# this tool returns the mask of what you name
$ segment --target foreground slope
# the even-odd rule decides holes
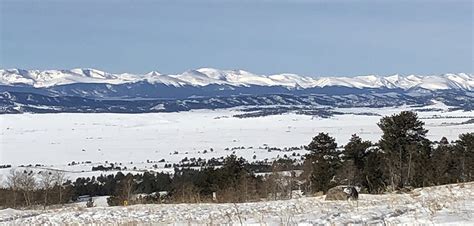
[[[175,223],[190,224],[246,223],[287,224],[309,223],[316,224],[345,224],[349,223],[358,224],[364,223],[377,224],[401,224],[408,223],[466,225],[474,223],[474,182],[470,183],[447,185],[417,189],[408,194],[361,195],[358,203],[351,203],[344,201],[325,201],[324,196],[316,197],[308,197],[290,200],[232,204],[214,204],[210,203],[196,204],[169,204],[139,205],[124,207],[103,207],[85,208],[73,205],[60,209],[44,210],[27,210],[23,211],[10,209],[0,210],[0,224],[13,224],[17,225],[36,224],[106,224],[114,223],[125,224],[143,224],[158,223],[171,224]]]

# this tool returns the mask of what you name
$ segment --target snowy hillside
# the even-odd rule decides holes
[[[132,83],[141,81],[145,81],[151,84],[159,83],[176,87],[185,85],[192,86],[222,85],[239,86],[280,86],[290,88],[308,88],[338,86],[363,89],[364,88],[382,88],[395,89],[397,88],[405,90],[413,88],[423,88],[429,90],[459,89],[469,91],[474,90],[474,75],[465,73],[421,76],[417,75],[400,76],[402,75],[382,76],[373,75],[350,77],[311,77],[292,74],[259,75],[241,70],[221,70],[210,68],[203,68],[195,70],[190,70],[180,74],[172,75],[167,75],[156,72],[151,72],[147,74],[114,74],[92,69],[52,70],[38,71],[40,70],[28,70],[14,69],[0,70],[0,84],[7,85],[24,84],[36,87],[50,87],[60,85],[80,83],[96,83],[117,84]]]
[[[59,209],[39,210],[20,210],[8,209],[0,210],[0,224],[13,224],[17,225],[40,224],[145,224],[256,224],[283,225],[310,224],[328,224],[332,225],[353,224],[377,224],[381,225],[418,224],[427,224],[472,225],[474,213],[474,183],[447,185],[417,189],[407,194],[361,195],[358,203],[350,203],[346,201],[325,201],[324,196],[316,197],[309,197],[280,201],[271,201],[251,203],[227,204],[214,204],[210,203],[194,204],[169,204],[139,205],[124,207],[101,207],[85,208],[76,204]]]

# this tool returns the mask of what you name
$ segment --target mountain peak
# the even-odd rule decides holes
[[[161,73],[157,71],[152,71],[148,73],[145,75],[152,76],[157,76],[161,75]]]

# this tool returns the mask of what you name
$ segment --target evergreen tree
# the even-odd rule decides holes
[[[443,137],[440,141],[438,145],[433,151],[432,164],[437,167],[434,167],[433,181],[438,185],[450,183],[453,183],[459,180],[460,175],[457,161],[457,157],[455,153],[454,146],[450,144],[447,138]]]
[[[474,133],[466,133],[460,135],[458,141],[457,139],[455,149],[457,157],[459,155],[459,165],[461,173],[460,178],[462,182],[465,182],[474,180]]]
[[[364,179],[362,185],[365,189],[366,188],[368,193],[380,193],[384,191],[386,187],[386,174],[384,174],[385,163],[384,158],[384,153],[376,147],[367,150],[366,155],[364,166],[364,173],[363,171]]]
[[[340,164],[339,154],[336,149],[337,145],[334,138],[329,136],[327,133],[320,133],[314,137],[312,141],[306,148],[311,152],[307,156],[306,161],[310,161],[311,167],[310,181],[313,191],[321,191],[326,192],[331,186],[331,180],[335,177],[336,171]]]
[[[364,170],[366,163],[367,159],[366,158],[368,153],[367,151],[372,145],[370,141],[363,141],[360,137],[355,134],[353,134],[349,142],[344,146],[343,155],[343,168],[341,171],[345,173],[339,177],[343,178],[349,181],[347,182],[352,185],[362,185],[365,180]]]
[[[393,188],[403,188],[404,186],[411,185],[414,180],[414,170],[416,172],[414,160],[420,156],[428,157],[430,155],[429,146],[429,142],[426,138],[426,133],[428,132],[424,127],[424,122],[418,119],[416,112],[406,111],[402,111],[401,113],[383,117],[378,124],[383,133],[381,140],[379,142],[380,147],[387,155],[387,161],[389,169],[390,181]],[[424,159],[418,166],[424,162]]]
[[[409,155],[408,160],[409,160],[408,165],[407,179],[409,184],[414,187],[421,187],[435,185],[433,177],[435,169],[438,166],[433,165],[432,158],[433,149],[429,140],[425,139],[419,143],[409,146],[408,151]]]

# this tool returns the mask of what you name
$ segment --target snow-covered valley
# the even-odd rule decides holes
[[[186,158],[201,158],[206,159],[224,157],[234,153],[251,161],[285,157],[298,158],[307,152],[303,149],[289,150],[283,149],[294,147],[300,148],[310,142],[313,136],[320,132],[326,132],[335,138],[338,145],[344,145],[354,133],[367,140],[376,142],[380,139],[381,131],[376,124],[382,116],[397,113],[403,110],[416,110],[429,131],[428,136],[429,140],[438,141],[444,136],[451,140],[457,139],[460,134],[474,131],[474,123],[464,123],[474,117],[474,112],[461,110],[449,111],[447,106],[439,102],[427,107],[375,108],[341,108],[336,110],[345,114],[324,118],[294,114],[273,115],[264,117],[238,118],[231,116],[242,113],[239,108],[220,110],[203,110],[174,113],[126,114],[26,114],[0,115],[0,163],[16,166],[40,165],[36,170],[45,168],[63,170],[67,172],[70,179],[115,172],[90,171],[92,167],[109,163],[117,163],[131,172],[141,172],[145,170],[164,172],[172,172],[173,168],[164,168],[165,164],[177,163]],[[0,169],[0,177],[5,177],[9,169]],[[271,148],[278,148],[282,150],[267,150]],[[68,165],[73,162],[81,164]]]

